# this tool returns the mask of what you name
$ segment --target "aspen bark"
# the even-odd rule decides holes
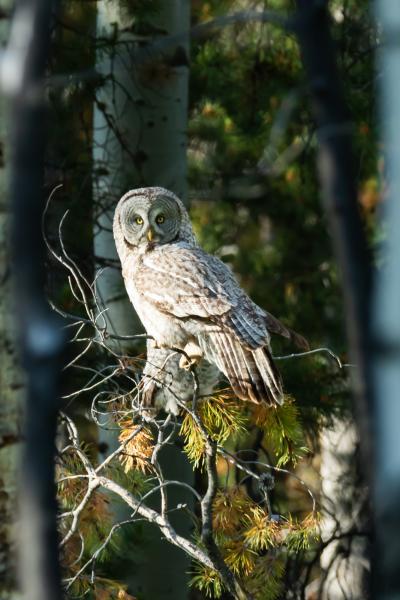
[[[98,4],[97,39],[114,39],[114,50],[98,50],[96,70],[107,79],[97,99],[94,115],[94,139],[93,156],[95,164],[94,200],[98,207],[94,236],[94,249],[101,266],[110,261],[118,262],[112,231],[113,213],[118,200],[128,189],[151,186],[164,186],[185,200],[187,194],[186,141],[188,90],[188,42],[182,39],[161,52],[156,47],[157,41],[168,35],[189,31],[190,0],[175,0],[159,3],[149,3],[149,16],[145,18],[145,26],[136,19],[134,3],[130,14],[120,3],[101,0]],[[185,600],[189,593],[188,582],[189,558],[182,552],[169,546],[154,527],[146,526],[145,541],[138,550],[136,558],[137,567],[128,581],[133,594],[156,600]],[[126,294],[119,268],[106,268],[97,280],[98,293],[108,311],[105,316],[109,332],[121,335],[131,335],[139,332],[141,327]],[[187,460],[177,448],[169,447],[160,458],[166,477],[188,482],[193,481],[193,472]],[[185,517],[180,518],[178,512],[170,519],[183,535],[190,536],[190,525]],[[171,508],[180,503],[192,504],[190,497],[171,489],[168,493]]]
[[[354,422],[351,418],[335,417],[331,428],[322,430],[321,435],[321,456],[322,512],[321,533],[322,541],[327,544],[322,554],[320,563],[323,572],[319,586],[321,600],[356,600],[369,597],[368,583],[370,567],[367,558],[367,540],[365,536],[366,525],[365,520],[366,507],[368,500],[368,491],[362,483],[357,459],[359,442],[357,431]]]
[[[109,79],[101,90],[94,112],[94,140],[93,157],[96,164],[94,185],[98,211],[97,225],[94,232],[94,247],[96,256],[107,260],[118,260],[112,233],[112,220],[117,200],[129,189],[148,186],[162,186],[170,189],[184,200],[186,196],[186,142],[188,87],[188,44],[180,42],[166,52],[151,51],[152,42],[163,36],[189,30],[190,4],[188,0],[177,0],[160,4],[159,10],[149,18],[147,24],[152,33],[145,35],[136,35],[126,31],[134,20],[134,6],[132,17],[116,2],[101,0],[98,4],[97,30],[99,38],[110,37],[114,31],[118,40],[114,53],[109,50],[98,52],[97,71]],[[98,292],[108,309],[106,317],[111,331],[118,334],[127,335],[137,332],[138,322],[134,319],[131,305],[128,301],[119,272],[108,267],[98,279]],[[149,48],[147,57],[143,48]]]

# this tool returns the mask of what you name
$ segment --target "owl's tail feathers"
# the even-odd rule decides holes
[[[308,341],[302,335],[287,327],[280,321],[271,314],[265,311],[266,324],[269,332],[275,334],[282,336],[290,340],[291,343],[295,345],[298,349],[306,351],[311,350]]]
[[[274,363],[269,351],[265,346],[253,350],[243,347],[234,336],[220,332],[209,334],[207,342],[203,346],[207,359],[215,363],[219,369],[228,379],[234,392],[240,399],[257,403],[265,402],[269,405],[281,405],[284,400],[281,377]]]
[[[273,405],[275,404],[282,405],[284,400],[282,385],[282,378],[277,368],[274,363],[270,352],[266,346],[255,350],[251,351],[253,357],[264,387],[267,397],[267,403]]]
[[[290,341],[299,349],[305,351],[309,351],[310,347],[309,343],[305,337],[290,329],[288,329],[288,330],[290,334]]]

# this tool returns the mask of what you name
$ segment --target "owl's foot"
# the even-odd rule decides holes
[[[201,359],[201,357],[190,357],[182,356],[179,363],[179,367],[185,370],[189,371],[194,366],[196,366]]]
[[[155,339],[148,339],[148,344],[150,348],[155,349],[160,349],[161,347]]]
[[[179,367],[189,371],[192,367],[197,365],[203,357],[203,353],[200,347],[196,343],[192,342],[188,342],[183,350],[186,353],[180,357]]]

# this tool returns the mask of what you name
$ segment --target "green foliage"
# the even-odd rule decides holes
[[[299,410],[293,399],[287,396],[283,405],[279,406],[270,407],[263,405],[256,406],[252,411],[252,416],[255,423],[265,431],[265,442],[277,458],[277,467],[283,466],[290,462],[294,465],[307,453],[308,449],[305,445],[304,435],[304,431],[299,418]]]
[[[131,28],[135,33],[140,34],[149,33],[149,21],[160,12],[162,5],[161,0],[136,0],[133,2],[130,0],[118,0],[119,9],[120,9],[126,21],[126,27],[129,23],[129,18],[132,21]],[[115,5],[117,0],[108,0],[111,4]]]
[[[285,543],[290,553],[297,554],[302,551],[309,550],[318,540],[319,536],[317,528],[318,528],[318,519],[313,515],[308,515],[302,522],[296,523],[291,517],[288,522],[289,526],[289,532],[286,538]]]
[[[198,563],[195,567],[194,574],[190,581],[190,585],[198,589],[199,591],[204,592],[206,598],[212,598],[219,599],[224,591],[224,587],[221,578],[217,572]]]
[[[123,487],[130,490],[134,495],[143,495],[152,487],[148,477],[142,470],[133,468],[127,471],[121,463],[122,462],[112,461],[104,472],[105,476],[114,481]]]
[[[276,600],[280,595],[282,588],[282,581],[285,570],[285,561],[283,557],[260,556],[255,560],[251,578],[246,581],[246,588],[256,600]],[[221,597],[224,590],[223,584],[219,576],[216,572],[201,565],[196,565],[190,584],[192,586],[204,593],[206,598],[213,598],[217,599]]]
[[[314,549],[318,542],[318,520],[316,514],[311,514],[299,521],[291,517],[272,518],[267,509],[250,498],[242,486],[237,486],[218,490],[213,505],[213,525],[218,545],[225,562],[246,588],[252,593],[255,600],[275,600],[281,593],[286,562],[289,555],[295,554]],[[190,584],[205,593],[206,597],[219,598],[223,590],[222,582],[215,572],[198,564]]]
[[[222,445],[227,441],[229,437],[237,435],[245,430],[246,419],[241,409],[239,402],[230,394],[222,391],[221,393],[199,400],[198,405],[198,415],[206,430],[213,440]],[[183,417],[180,434],[183,438],[185,443],[184,450],[195,467],[204,466],[205,441],[203,434],[193,418],[188,412]]]
[[[302,67],[295,37],[269,24],[249,22],[210,31],[206,38],[192,40],[189,138],[189,179],[192,220],[201,244],[229,264],[253,299],[289,326],[307,335],[312,347],[329,346],[347,363],[339,278],[320,201],[315,162],[315,133],[308,100],[304,93]],[[249,406],[224,392],[198,402],[198,414],[210,437],[233,452],[249,449],[248,461],[269,458],[272,465],[305,468],[308,458],[306,444],[317,450],[318,429],[333,415],[348,410],[347,373],[322,355],[279,362],[288,395],[282,407]],[[260,490],[246,489],[245,473],[221,460],[217,465],[220,487],[214,502],[213,525],[223,557],[256,600],[273,600],[282,596],[288,558],[300,561],[318,545],[316,515],[305,516],[310,507],[296,494],[294,517],[287,516],[291,509],[285,480],[269,495],[274,511],[284,507],[286,515],[271,518]],[[330,4],[344,89],[353,117],[356,144],[359,203],[373,245],[385,233],[375,231],[374,213],[383,196],[378,183],[383,167],[376,141],[376,129],[372,91],[374,78],[372,49],[377,41],[366,10],[367,0],[333,0]],[[65,182],[65,193],[58,210],[70,207],[75,217],[67,231],[67,245],[92,280],[92,215],[100,211],[91,203],[92,133],[92,104],[101,81],[88,79],[49,91],[52,109],[48,166],[53,178]],[[57,74],[93,69],[95,12],[91,4],[69,0],[63,4],[62,19],[66,25],[55,37],[51,71]],[[99,558],[99,575],[94,589],[85,573],[72,592],[100,599],[122,597],[125,592],[117,581],[118,565],[134,553],[128,542],[143,546],[139,529],[119,531]],[[80,528],[85,538],[85,550],[79,562],[80,536],[74,535],[65,549],[66,574],[73,575],[103,540],[111,525],[107,495],[96,492],[82,516]],[[123,465],[115,461],[108,466],[105,474],[140,497],[150,489],[151,481],[145,470],[152,440],[141,437],[127,449]],[[152,22],[161,6],[159,0],[118,0],[120,8],[126,12],[126,30],[137,35],[159,35]],[[180,431],[186,454],[196,468],[204,465],[204,437],[191,416],[184,414]],[[194,24],[250,6],[235,0],[192,2],[192,19]],[[225,591],[218,574],[197,564],[191,583],[207,598],[220,598]],[[73,479],[61,483],[59,493],[63,510],[71,510],[86,492],[87,480]],[[66,454],[59,476],[77,475],[83,469],[77,456]],[[263,6],[285,12],[294,9],[292,0],[268,0]],[[68,312],[78,312],[75,300],[57,285],[57,293]],[[293,351],[275,338],[272,343],[275,354],[287,354]],[[114,52],[120,32],[116,31],[105,52]],[[82,449],[94,455],[95,445]],[[121,427],[129,436],[131,424]],[[334,17],[338,10],[344,19]],[[101,358],[93,358],[96,367]]]
[[[307,550],[317,543],[316,530],[316,517],[312,515],[300,521],[295,521],[292,517],[273,519],[264,505],[256,502],[248,495],[243,486],[225,486],[218,490],[213,505],[213,530],[225,563],[257,600],[275,600],[282,591],[286,557],[290,554]],[[221,445],[228,442],[232,443],[231,435],[234,431],[239,438],[251,424],[261,429],[269,446],[277,457],[277,464],[296,463],[305,452],[303,431],[299,421],[298,411],[292,399],[288,398],[282,407],[253,406],[239,403],[229,395],[218,395],[212,398],[200,400],[198,410],[199,416],[210,435]],[[185,451],[196,466],[203,465],[205,447],[202,433],[191,416],[187,414],[183,418],[181,433],[185,440]],[[219,577],[214,571],[198,565],[190,583],[208,598],[220,598],[223,592],[223,585]]]
[[[307,334],[312,346],[329,345],[340,354],[345,348],[342,324],[343,318],[338,279],[325,222],[321,208],[316,174],[314,125],[310,115],[308,98],[303,94],[301,61],[295,37],[273,26],[257,23],[242,24],[225,28],[202,42],[193,41],[192,48],[189,172],[193,198],[192,213],[200,239],[207,249],[217,253],[229,262],[255,301],[296,329]],[[374,36],[365,2],[353,0],[344,7],[342,2],[332,3],[332,13],[345,16],[333,21],[344,85],[353,114],[358,152],[361,157],[358,167],[361,208],[368,222],[380,198],[377,182],[378,170],[373,103],[369,85],[373,82],[372,53]],[[301,364],[312,363],[312,368],[307,367],[307,376],[298,381],[297,368],[285,364],[285,386],[302,405],[315,406],[326,389],[326,384],[309,386],[310,379],[319,379],[319,364],[314,358],[300,360]],[[271,175],[259,173],[258,164],[267,156],[271,165],[288,147],[299,142],[304,148],[292,158],[281,160],[279,169]],[[203,3],[195,6],[194,19],[210,19],[223,11],[218,2],[207,2],[206,18]],[[293,3],[278,0],[264,4],[269,9],[273,6],[278,10],[293,9]],[[230,11],[238,7],[238,3],[230,2]]]
[[[265,555],[259,557],[256,562],[254,571],[247,587],[257,600],[275,600],[279,598],[283,587],[283,579],[285,572],[285,560],[283,556],[277,556]]]
[[[272,548],[276,545],[279,532],[279,528],[277,522],[271,519],[259,506],[254,506],[245,516],[246,524],[248,528],[244,531],[244,541],[251,549],[258,552]]]

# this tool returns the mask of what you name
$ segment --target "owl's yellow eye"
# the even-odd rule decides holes
[[[161,214],[156,217],[156,223],[158,224],[162,224],[165,220],[165,216]]]
[[[135,219],[136,224],[141,225],[143,224],[143,218],[139,216],[138,215]]]

